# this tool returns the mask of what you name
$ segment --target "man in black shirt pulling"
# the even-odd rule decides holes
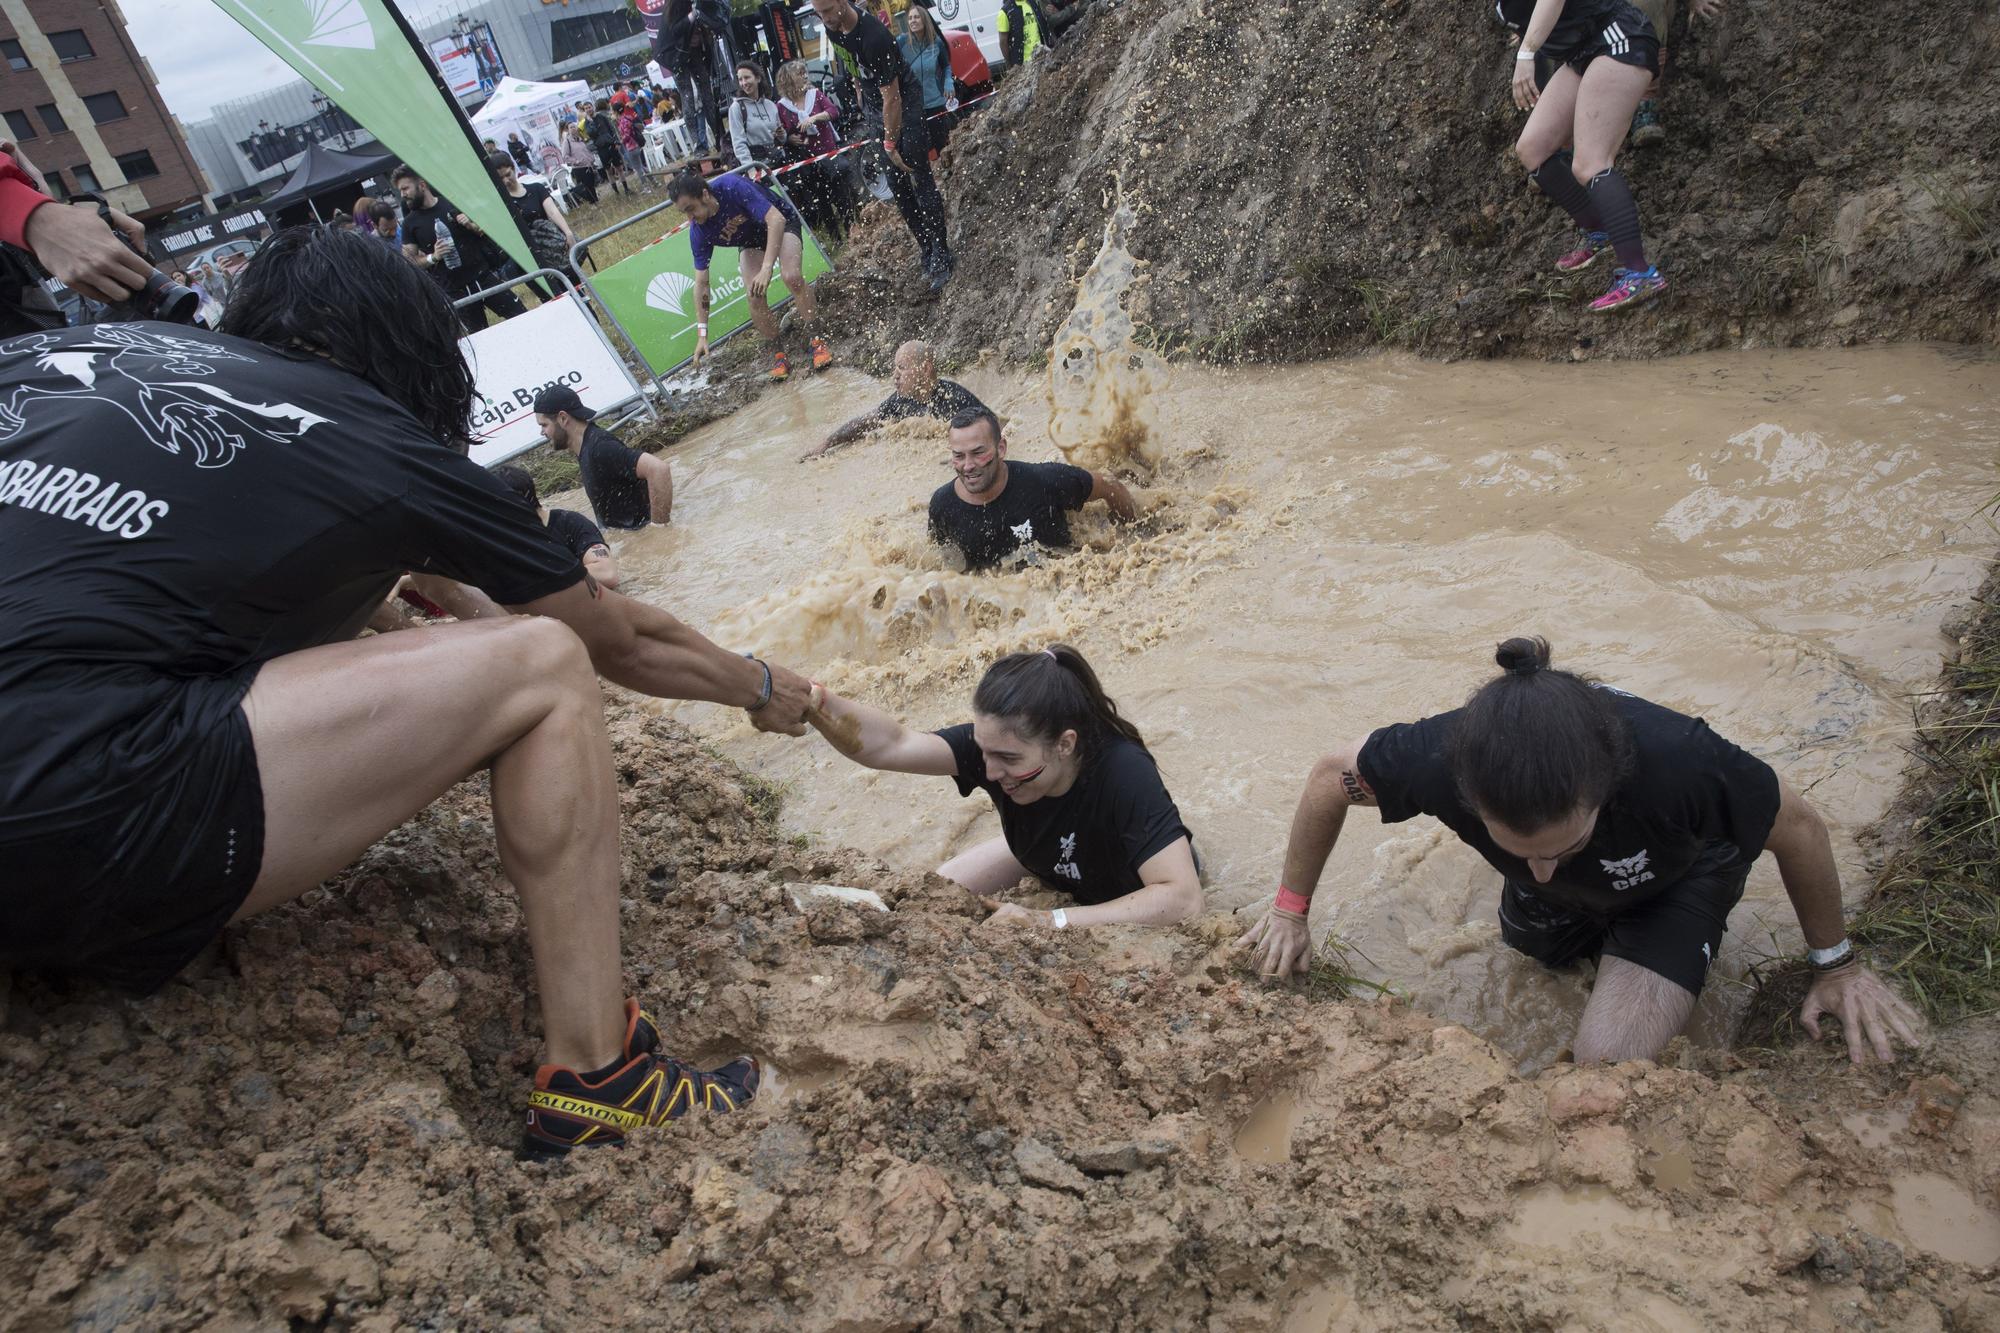
[[[1068,514],[1102,498],[1120,522],[1131,522],[1137,514],[1129,489],[1114,478],[1065,463],[1008,463],[1007,446],[996,415],[982,407],[952,419],[948,446],[955,480],[937,489],[929,504],[929,528],[933,540],[960,550],[968,570],[989,568],[1017,555],[1026,564],[1038,559],[1039,548],[1071,546]]]
[[[526,1147],[539,1153],[607,1143],[695,1108],[733,1110],[756,1091],[758,1066],[747,1058],[705,1071],[663,1054],[655,1024],[620,993],[618,802],[598,675],[642,693],[744,706],[759,727],[802,735],[809,681],[725,650],[662,610],[606,590],[500,482],[465,457],[475,391],[446,297],[402,258],[360,233],[300,227],[273,236],[246,268],[219,334],[154,323],[77,327],[0,341],[0,736],[1,968],[82,971],[142,993],[162,985],[232,922],[270,909],[321,884],[469,774],[488,768],[500,864],[516,888],[534,961],[547,1053],[531,1092]],[[353,637],[405,570],[473,585],[518,614],[379,637]]]
[[[887,173],[897,207],[919,245],[925,274],[934,292],[943,290],[956,264],[947,244],[944,205],[928,159],[932,141],[924,114],[923,90],[886,26],[872,15],[862,12],[849,0],[812,0],[829,40],[856,58],[863,78],[879,88],[883,106],[883,144],[894,168]]]
[[[599,525],[606,528],[629,530],[670,522],[673,494],[672,470],[668,460],[627,447],[621,440],[594,424],[594,411],[585,407],[573,388],[560,384],[540,391],[532,407],[547,444],[578,458],[582,483]]]
[[[1917,1041],[1918,1016],[1864,965],[1843,932],[1840,883],[1826,826],[1809,804],[1765,763],[1714,734],[1703,722],[1550,666],[1546,640],[1516,637],[1499,646],[1502,671],[1458,709],[1411,724],[1387,726],[1319,761],[1294,817],[1276,904],[1243,938],[1268,976],[1305,968],[1313,951],[1306,923],[1309,901],[1351,806],[1378,806],[1385,823],[1434,816],[1503,875],[1498,917],[1504,943],[1550,967],[1596,958],[1597,976],[1572,1046],[1576,1063],[1653,1058],[1686,1026],[1756,857],[1770,850],[1797,913],[1815,976],[1799,1017],[1814,1038],[1822,1015],[1838,1016],[1853,1063],[1893,1060],[1892,1040]]]
[[[963,413],[989,410],[975,395],[957,383],[939,377],[933,350],[927,342],[912,340],[901,345],[895,354],[893,376],[894,392],[872,411],[854,418],[833,431],[823,443],[803,456],[804,460],[817,457],[856,440],[884,423],[928,414],[947,422]]]

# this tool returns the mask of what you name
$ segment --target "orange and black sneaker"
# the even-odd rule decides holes
[[[813,370],[817,372],[826,369],[831,363],[833,358],[829,347],[824,338],[819,336],[813,336],[810,342],[811,362]]]
[[[789,372],[788,361],[786,355],[782,350],[775,353],[770,375],[771,381],[782,381],[788,378]]]
[[[622,1146],[628,1131],[676,1119],[698,1108],[720,1114],[741,1108],[753,1098],[761,1080],[757,1060],[744,1055],[715,1070],[703,1071],[659,1051],[658,1030],[633,999],[626,1002],[627,1029],[621,1059],[606,1069],[586,1075],[565,1066],[545,1065],[538,1070],[530,1098],[522,1147],[525,1154],[538,1157],[558,1156],[578,1147]]]

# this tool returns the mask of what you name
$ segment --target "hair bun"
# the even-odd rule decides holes
[[[1550,648],[1546,639],[1537,636],[1510,638],[1498,646],[1495,656],[1496,663],[1510,675],[1526,677],[1550,666]]]

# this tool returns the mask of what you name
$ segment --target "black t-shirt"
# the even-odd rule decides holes
[[[835,44],[855,57],[865,81],[879,89],[893,83],[900,88],[903,133],[907,135],[923,126],[923,94],[919,78],[908,65],[888,28],[864,9],[854,29],[844,34],[836,33],[830,26],[825,29],[826,36]]]
[[[1621,0],[1566,0],[1561,15],[1540,49],[1552,61],[1561,62],[1572,52],[1596,39],[1600,32],[1611,22]],[[1517,34],[1524,34],[1535,8],[1535,0],[1496,0],[1495,12],[1502,24]]]
[[[587,425],[579,460],[582,483],[599,525],[607,528],[632,529],[645,527],[650,521],[651,509],[650,491],[646,481],[637,471],[640,454],[600,427]]]
[[[557,592],[582,578],[581,565],[500,482],[459,452],[433,441],[413,416],[361,380],[320,359],[170,324],[94,325],[0,341],[0,438],[0,796],[0,842],[22,827],[71,825],[129,805],[133,791],[175,781],[191,743],[215,733],[268,659],[355,635],[403,571],[436,572],[481,588],[503,603],[520,604]]]
[[[1723,853],[1730,863],[1748,865],[1761,853],[1778,811],[1778,777],[1767,764],[1713,733],[1704,722],[1616,690],[1609,692],[1631,730],[1636,752],[1635,769],[1599,814],[1593,835],[1582,850],[1557,868],[1548,884],[1536,884],[1526,862],[1497,848],[1477,814],[1460,798],[1449,763],[1449,741],[1462,709],[1381,729],[1371,734],[1357,758],[1360,775],[1374,791],[1385,824],[1427,814],[1440,820],[1508,879],[1526,884],[1537,897],[1597,915],[1627,911],[1672,885],[1711,853]]]
[[[1068,793],[1019,806],[986,777],[984,757],[969,722],[935,732],[950,745],[958,767],[954,778],[962,797],[981,789],[990,796],[1000,816],[1008,847],[1017,860],[1045,883],[1088,905],[1118,899],[1144,886],[1138,868],[1182,836],[1191,838],[1148,750],[1122,737],[1115,737],[1091,754]]]
[[[1064,463],[1007,463],[1007,484],[998,498],[985,505],[969,504],[957,495],[954,483],[945,483],[932,496],[929,509],[930,530],[934,540],[961,550],[968,570],[991,567],[1018,549],[1027,546],[1065,547],[1071,544],[1067,512],[1083,507],[1095,482],[1090,471]]]
[[[963,386],[949,380],[939,379],[929,399],[920,399],[893,392],[876,410],[876,416],[886,421],[900,420],[927,414],[948,421],[961,412],[985,410],[985,405]]]
[[[442,221],[455,243],[462,262],[456,272],[442,261],[428,270],[432,276],[449,287],[469,288],[478,275],[498,266],[500,253],[490,240],[456,221],[458,208],[439,196],[430,207],[406,206],[402,225],[402,237],[405,243],[428,255],[436,249],[436,225]]]
[[[547,528],[568,549],[580,559],[591,550],[598,547],[608,547],[605,537],[596,525],[579,513],[561,508],[551,508],[548,512]]]
[[[551,193],[544,185],[537,183],[522,183],[522,193],[519,197],[505,196],[509,210],[523,228],[537,220],[547,220],[545,207],[546,201],[551,198]]]

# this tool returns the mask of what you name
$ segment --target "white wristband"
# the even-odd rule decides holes
[[[1517,52],[1515,59],[1518,62],[1535,60],[1539,53],[1538,50],[1531,50],[1524,47]]]
[[[705,336],[708,330],[708,325],[704,322],[697,322],[696,327],[698,335]]]
[[[1809,964],[1816,969],[1830,969],[1845,962],[1854,952],[1851,940],[1844,938],[1835,945],[1825,949],[1809,948],[1807,954]]]
[[[1067,918],[1066,909],[1057,908],[1051,912],[1051,922],[1054,930],[1063,930],[1067,928]]]

